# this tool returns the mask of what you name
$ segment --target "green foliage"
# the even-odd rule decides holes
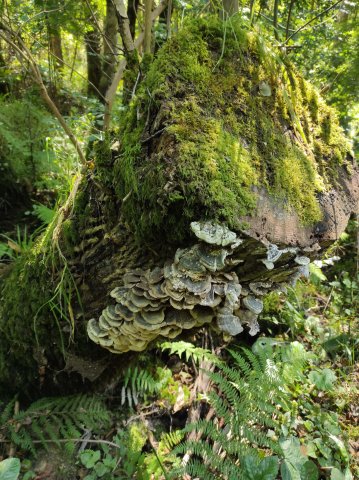
[[[187,425],[183,432],[195,434],[196,440],[187,440],[176,447],[173,452],[182,455],[189,452],[192,457],[186,465],[171,473],[176,478],[185,473],[207,479],[218,478],[222,475],[229,479],[240,478],[249,467],[250,459],[244,464],[244,459],[249,456],[253,457],[252,461],[256,463],[256,469],[260,478],[275,479],[277,470],[275,466],[277,462],[276,457],[261,464],[260,459],[260,451],[268,449],[277,454],[281,454],[278,446],[267,434],[268,430],[275,430],[279,427],[273,419],[278,413],[278,409],[286,400],[286,395],[280,387],[281,382],[278,369],[272,361],[263,357],[258,357],[245,349],[242,355],[234,351],[230,351],[234,363],[232,367],[224,363],[218,364],[218,371],[206,373],[215,386],[206,397],[210,405],[214,409],[216,416],[214,421],[201,420],[194,424]],[[267,468],[269,473],[265,476]]]
[[[326,368],[321,370],[315,370],[309,373],[309,380],[320,390],[325,391],[329,391],[333,390],[335,382],[336,382],[337,378],[335,374],[331,369]]]
[[[112,445],[101,444],[101,450],[94,450],[86,449],[79,454],[80,463],[88,470],[84,480],[96,480],[100,478],[106,480],[126,480],[133,478],[140,480],[150,479],[153,472],[158,466],[158,460],[156,460],[156,465],[151,467],[146,461],[147,455],[143,452],[143,448],[147,440],[147,433],[145,427],[140,423],[132,423],[128,428],[119,430],[112,440]]]
[[[12,238],[4,234],[0,234],[0,238],[6,240],[6,242],[0,242],[0,258],[3,256],[13,259],[17,258],[18,256],[29,252],[33,245],[34,240],[34,236],[36,236],[36,231],[33,235],[28,235],[27,226],[22,230],[18,225],[16,228],[16,237]]]
[[[45,173],[48,173],[50,162],[53,158],[53,154],[47,142],[46,138],[51,136],[54,126],[52,117],[40,106],[32,99],[15,100],[11,102],[5,101],[0,96],[0,122],[1,126],[0,141],[0,159],[2,168],[7,172],[11,172],[13,182],[23,183],[27,181],[30,186]],[[6,191],[7,185],[1,183],[2,186]]]
[[[156,393],[160,390],[162,383],[161,379],[157,379],[146,369],[142,369],[137,366],[135,368],[131,367],[126,370],[121,391],[121,404],[123,405],[127,403],[129,407],[136,406],[139,402],[139,398]]]
[[[20,472],[20,460],[17,458],[9,458],[0,462],[0,480],[17,480]]]
[[[48,449],[51,443],[60,446],[60,441],[68,439],[70,447],[74,440],[78,440],[86,429],[98,429],[102,425],[109,423],[109,414],[101,399],[93,396],[77,395],[77,396],[53,398],[44,398],[31,404],[26,410],[13,414],[15,399],[2,409],[0,420],[0,431],[3,438],[24,450],[29,451],[35,456],[38,449],[37,443],[43,448]]]
[[[174,342],[164,342],[159,345],[160,349],[163,351],[169,350],[169,354],[176,354],[180,357],[184,356],[187,362],[191,359],[198,364],[204,360],[207,360],[216,363],[218,362],[218,357],[210,352],[211,351],[198,347],[194,346],[192,343],[183,341],[178,341]]]
[[[55,210],[50,208],[45,205],[41,204],[35,204],[34,203],[32,212],[35,216],[39,218],[44,225],[48,225],[54,220],[56,212]]]

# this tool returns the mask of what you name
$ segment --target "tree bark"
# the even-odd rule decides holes
[[[128,3],[127,11],[127,15],[129,20],[129,26],[132,37],[133,38],[135,38],[136,32],[137,12],[138,12],[139,0],[129,0]]]
[[[103,100],[99,93],[100,89],[101,67],[101,40],[100,35],[95,25],[90,30],[86,32],[84,37],[86,50],[87,66],[87,80],[88,78],[87,93],[88,95],[97,97],[101,100]]]
[[[237,0],[223,0],[223,5],[224,17],[231,16],[239,12],[239,1]]]
[[[104,29],[103,54],[102,70],[99,88],[101,93],[104,97],[113,79],[114,73],[115,73],[118,43],[117,39],[118,33],[118,25],[115,6],[112,0],[106,0],[106,13]]]
[[[145,0],[145,4],[144,23],[144,53],[147,54],[151,54],[152,34],[152,21],[151,17],[152,13],[152,7],[153,1],[151,0]]]
[[[57,74],[61,75],[63,68],[64,64],[62,48],[61,32],[59,26],[49,21],[48,24],[49,46],[50,51],[53,61],[54,69]]]

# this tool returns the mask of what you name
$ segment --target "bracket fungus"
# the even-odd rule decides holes
[[[98,320],[92,318],[88,323],[88,336],[96,343],[115,353],[144,350],[157,337],[175,338],[183,331],[210,324],[219,331],[232,336],[240,334],[244,329],[248,329],[250,335],[256,335],[259,331],[258,317],[263,309],[263,296],[271,290],[283,290],[283,285],[300,277],[304,267],[308,265],[309,257],[302,255],[298,257],[299,247],[280,249],[272,244],[256,241],[256,248],[253,248],[253,239],[244,235],[240,236],[223,225],[212,222],[194,222],[191,227],[198,241],[187,248],[177,249],[172,261],[167,260],[162,267],[157,266],[148,270],[136,269],[127,271],[123,276],[123,286],[116,287],[109,293],[116,303],[108,305],[102,312]],[[268,257],[275,262],[271,270],[253,269],[253,264],[268,261]],[[242,262],[234,266],[231,261],[232,257],[240,257]],[[279,261],[286,252],[285,265]]]

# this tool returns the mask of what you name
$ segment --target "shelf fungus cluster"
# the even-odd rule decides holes
[[[192,247],[177,250],[174,259],[160,266],[148,270],[134,269],[124,274],[123,285],[114,288],[110,295],[115,301],[103,310],[99,320],[91,319],[88,323],[88,336],[96,343],[115,353],[144,350],[150,342],[159,337],[174,338],[183,331],[209,324],[228,335],[235,336],[247,328],[252,336],[259,332],[258,317],[263,308],[263,296],[270,291],[276,289],[283,289],[285,283],[293,282],[301,275],[308,275],[309,258],[301,253],[295,247],[281,249],[275,245],[239,236],[224,226],[209,222],[191,222],[191,228],[198,240]]]

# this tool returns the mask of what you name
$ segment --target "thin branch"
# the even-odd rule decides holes
[[[106,99],[104,119],[104,131],[107,131],[110,125],[111,113],[112,109],[115,99],[118,86],[124,74],[126,68],[127,62],[126,58],[119,63],[118,67],[111,84],[106,93]],[[152,23],[163,12],[167,5],[167,0],[163,0],[152,12]],[[141,32],[138,37],[134,41],[134,46],[137,50],[144,40],[144,32]]]
[[[81,438],[69,438],[67,439],[60,439],[54,440],[50,439],[38,440],[33,440],[31,441],[35,444],[50,443],[59,443],[76,442],[81,442],[84,440]],[[96,440],[94,439],[86,439],[87,444],[88,443],[99,444],[105,444],[113,447],[117,449],[121,449],[121,447],[115,443],[113,442],[101,439]],[[4,444],[10,443],[10,441],[5,439],[0,439],[0,443],[6,443]]]
[[[30,51],[19,36],[16,36],[4,23],[0,21],[0,37],[17,52],[21,59],[27,62],[32,72],[34,81],[39,86],[40,94],[56,118],[74,146],[82,163],[86,165],[86,159],[82,151],[81,147],[72,131],[65,121],[57,107],[49,95],[45,85],[43,81],[41,73],[37,64],[33,56]],[[16,38],[15,41],[11,40],[4,32],[6,32]]]
[[[281,46],[285,46],[289,41],[294,36],[301,31],[318,18],[333,9],[341,3],[344,1],[342,0],[338,0],[336,3],[322,11],[304,24],[292,33],[285,41]]]
[[[126,8],[123,0],[111,0],[113,5],[115,9],[118,22],[119,30],[122,40],[125,51],[126,56],[131,54],[135,49],[135,47],[132,35],[130,29],[129,21]]]
[[[278,42],[279,41],[278,26],[278,16],[279,0],[275,0],[274,2],[273,19],[273,25],[275,38]]]
[[[89,81],[88,78],[87,78],[75,69],[74,68],[74,62],[72,66],[67,63],[66,61],[62,60],[61,60],[64,65],[68,67],[71,71],[71,78],[73,73],[77,74],[79,77],[87,81],[94,89],[103,100],[105,100],[105,98],[93,83],[94,82]],[[50,51],[49,50],[49,55],[57,60],[60,60],[58,56],[52,52]],[[42,43],[35,39],[34,38],[34,42],[35,42],[43,48],[45,48],[45,47]],[[77,42],[76,45],[77,47]]]

